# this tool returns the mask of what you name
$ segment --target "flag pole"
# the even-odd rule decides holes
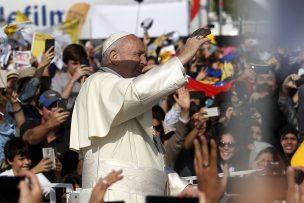
[[[135,31],[135,35],[138,35],[139,19],[140,13],[140,4],[144,1],[142,0],[136,0],[134,1],[138,2],[137,14],[136,25]]]

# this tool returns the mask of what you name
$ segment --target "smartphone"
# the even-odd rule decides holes
[[[190,37],[194,37],[201,36],[205,37],[210,34],[211,34],[211,32],[209,28],[199,28],[199,29],[193,32],[190,36]]]
[[[20,181],[25,180],[25,177],[19,176],[1,176],[0,179],[0,202],[18,202],[19,197],[20,193],[18,186]]]
[[[146,203],[199,203],[199,202],[198,198],[185,198],[170,196],[147,196],[146,199]]]
[[[90,67],[90,64],[88,59],[84,57],[85,58],[81,58],[80,61],[81,66],[82,65],[85,65],[86,67]]]
[[[201,91],[190,91],[189,94],[190,94],[190,98],[193,99],[204,99],[205,97],[205,93]]]
[[[270,72],[271,72],[271,66],[263,64],[251,64],[250,68],[254,70],[256,73],[261,74],[266,74]]]
[[[55,40],[53,39],[46,39],[45,42],[45,52],[51,48],[51,47],[55,47]]]
[[[220,115],[220,112],[218,107],[214,107],[210,108],[205,108],[204,111],[206,112],[205,116],[206,118],[218,116]]]
[[[55,153],[55,149],[53,148],[42,148],[43,158],[49,158],[52,162],[52,169],[55,169],[56,167],[56,161],[55,163],[56,159],[55,161],[56,158]]]
[[[70,195],[70,201],[67,200],[67,202],[79,202],[79,197],[80,191],[75,191],[77,192],[73,191]]]
[[[57,102],[57,107],[60,108],[62,108],[65,112],[67,109],[67,108],[65,100],[61,98],[59,98]]]

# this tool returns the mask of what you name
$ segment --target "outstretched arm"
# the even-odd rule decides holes
[[[103,203],[104,201],[104,197],[107,189],[114,183],[122,179],[124,177],[120,174],[122,174],[122,170],[118,170],[120,171],[113,171],[108,174],[105,178],[99,180],[95,187],[93,189],[90,199],[89,203]]]

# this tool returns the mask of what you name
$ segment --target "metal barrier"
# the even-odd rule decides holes
[[[69,203],[78,203],[78,196],[80,192],[80,190],[73,191],[73,187],[72,184],[57,183],[53,183],[51,184],[43,185],[43,187],[46,187],[51,188],[50,193],[50,203],[56,203],[56,193],[55,188],[66,188],[67,197],[66,198],[66,202]],[[238,176],[241,177],[252,173],[260,170],[245,170],[247,171],[242,171],[230,172],[229,176],[232,177]],[[196,185],[197,177],[195,176],[189,176],[185,177],[181,177],[186,180],[190,183],[194,185]],[[223,177],[223,173],[219,173],[218,175],[219,177]]]
[[[251,173],[261,171],[259,170],[246,170],[244,171],[239,171],[231,172],[229,173],[229,177],[235,177],[237,176],[242,177],[246,175],[251,174]],[[195,176],[189,176],[185,177],[181,177],[186,180],[190,183],[196,185],[197,177]],[[219,173],[218,175],[219,177],[223,177],[224,174],[223,173]]]
[[[72,194],[73,192],[73,188],[72,184],[58,183],[52,183],[50,184],[42,185],[42,187],[51,188],[49,196],[50,198],[50,203],[56,203],[56,193],[55,188],[66,188],[66,193],[68,194]],[[67,197],[66,200],[67,198],[67,203],[71,203],[70,198]]]

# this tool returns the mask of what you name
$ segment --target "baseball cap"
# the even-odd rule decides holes
[[[39,102],[38,100],[39,106],[41,106],[48,107],[52,105],[53,103],[58,101],[61,97],[59,93],[53,90],[48,90],[44,92],[43,92],[41,96],[39,98]]]

